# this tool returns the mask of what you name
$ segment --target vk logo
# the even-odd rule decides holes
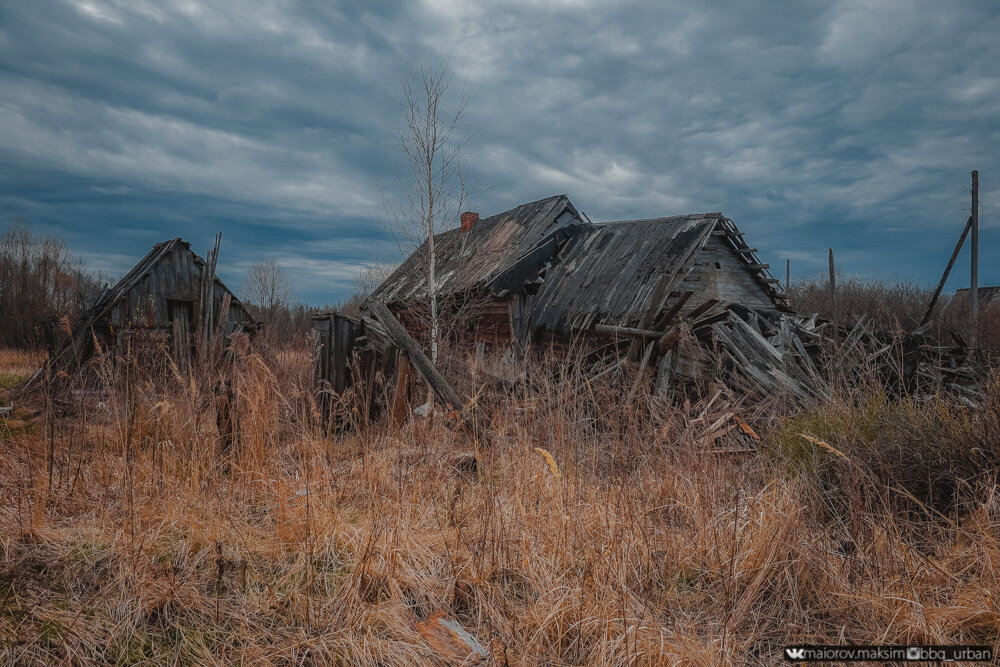
[[[805,658],[805,648],[785,648],[785,655],[786,659],[791,660],[801,660]]]

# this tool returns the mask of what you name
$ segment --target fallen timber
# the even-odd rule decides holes
[[[835,331],[832,322],[787,312],[764,311],[711,298],[684,317],[665,322],[659,329],[594,325],[580,341],[595,351],[580,360],[589,367],[590,383],[617,373],[629,373],[628,400],[646,383],[652,396],[663,401],[696,395],[707,387],[721,387],[728,405],[777,398],[800,410],[832,399],[837,387],[848,388],[867,382],[878,382],[889,394],[922,398],[945,394],[965,406],[974,406],[980,401],[985,368],[977,362],[977,356],[956,337],[956,345],[944,346],[931,339],[926,325],[907,333],[879,331],[862,321]],[[394,423],[402,422],[410,412],[408,398],[413,392],[410,371],[430,388],[449,414],[471,428],[466,403],[384,303],[369,302],[369,316],[354,319],[336,314],[352,328],[350,350],[336,350],[336,336],[320,336],[320,341],[334,341],[334,350],[320,354],[320,359],[337,359],[340,367],[326,376],[340,379],[342,393],[353,368],[383,368],[385,388],[392,388],[386,409]],[[721,424],[714,425],[712,433],[748,429],[735,411]],[[638,355],[629,360],[630,341],[639,342]]]

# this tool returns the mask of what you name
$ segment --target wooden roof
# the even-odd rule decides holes
[[[147,277],[156,265],[167,256],[176,248],[181,248],[190,252],[190,243],[178,237],[169,240],[156,243],[150,251],[122,278],[112,287],[104,289],[99,297],[88,311],[87,320],[91,322],[97,321],[102,317],[131,290]],[[225,285],[219,277],[215,275],[215,283],[231,294],[231,304],[230,308],[243,309],[241,302]],[[192,251],[196,265],[204,267],[205,260]]]
[[[722,217],[720,212],[643,220],[615,222],[588,225],[573,237],[558,256],[558,263],[548,271],[532,305],[532,327],[566,331],[589,328],[595,322],[619,326],[639,326],[647,313],[660,311],[671,293],[689,270],[695,253],[704,243]]]
[[[558,195],[523,205],[479,221],[467,233],[458,228],[435,234],[436,281],[439,294],[453,294],[484,288],[537,245],[539,241],[557,227],[582,224],[582,220],[566,195]],[[427,246],[426,242],[402,263],[384,283],[377,288],[370,298],[387,304],[400,303],[428,297]]]
[[[718,212],[594,224],[583,220],[564,194],[523,205],[479,222],[469,231],[454,229],[435,236],[439,294],[487,292],[499,296],[509,293],[525,295],[530,330],[546,329],[568,333],[597,323],[625,327],[644,327],[682,290],[698,292],[698,284],[684,282],[695,266],[697,255],[714,235],[734,258],[730,269],[745,274],[738,277],[760,293],[759,301],[783,309],[784,301],[772,277],[731,221]],[[373,293],[370,299],[391,305],[427,298],[426,242]]]

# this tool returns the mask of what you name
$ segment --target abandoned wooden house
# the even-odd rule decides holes
[[[72,375],[99,350],[114,354],[137,353],[152,349],[166,349],[182,371],[189,367],[198,342],[196,336],[200,331],[205,341],[211,335],[227,336],[238,330],[254,328],[256,322],[250,313],[215,274],[219,238],[207,261],[192,251],[189,243],[179,238],[158,243],[115,286],[105,289],[83,317],[67,330],[57,325],[50,353],[50,369],[52,373],[62,371]],[[26,392],[42,375],[43,367],[21,390]]]
[[[667,344],[653,345],[683,321],[707,326],[733,303],[760,314],[788,311],[777,281],[732,221],[719,212],[638,220],[592,223],[562,194],[482,219],[475,213],[462,213],[460,227],[435,235],[436,289],[445,324],[442,334],[466,344],[509,351],[516,356],[625,345],[644,368],[663,359],[672,364]],[[413,338],[426,340],[429,298],[426,242],[368,297],[369,310],[377,317],[355,320],[333,312],[313,318],[321,345],[319,374],[339,394],[350,382],[349,362],[355,345],[366,345],[386,331],[388,319],[397,320]],[[379,317],[375,305],[384,306],[386,317]],[[389,345],[399,347],[398,337],[392,336]]]

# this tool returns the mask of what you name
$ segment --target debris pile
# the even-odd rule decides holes
[[[927,324],[910,332],[876,330],[863,320],[850,327],[835,327],[831,322],[789,313],[762,312],[736,304],[718,304],[688,326],[701,345],[701,354],[682,376],[695,380],[710,362],[710,351],[715,350],[727,385],[738,395],[784,395],[802,408],[831,398],[831,382],[838,380],[848,386],[866,379],[876,380],[891,392],[919,397],[947,394],[971,408],[980,402],[984,367],[972,349],[953,332],[954,346],[943,346],[929,336]],[[668,380],[660,376],[657,387],[669,386]],[[669,365],[661,364],[661,373],[672,371]]]

